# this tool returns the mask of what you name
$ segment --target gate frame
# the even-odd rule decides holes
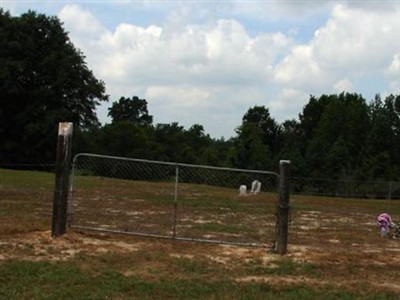
[[[265,171],[244,169],[220,167],[178,163],[166,162],[142,159],[138,159],[104,155],[89,153],[79,153],[74,156],[72,166],[70,188],[70,195],[68,203],[68,226],[72,228],[117,234],[157,238],[184,241],[218,244],[224,244],[257,247],[264,247],[266,246],[258,243],[251,243],[217,240],[213,240],[194,238],[188,238],[176,236],[176,229],[177,223],[176,221],[177,209],[178,186],[179,180],[178,176],[179,172],[179,167],[191,167],[230,171],[235,172],[247,172],[267,174],[276,176],[278,186],[276,187],[278,196],[277,203],[275,238],[276,238],[270,250],[279,254],[283,255],[287,253],[287,247],[288,225],[290,177],[290,160],[280,160],[280,173]],[[73,214],[72,207],[74,189],[76,164],[77,160],[80,156],[89,156],[94,157],[116,159],[139,162],[155,163],[165,165],[174,166],[176,169],[176,174],[174,198],[173,234],[170,236],[153,234],[149,234],[137,232],[129,232],[118,230],[98,228],[73,224],[72,219]]]

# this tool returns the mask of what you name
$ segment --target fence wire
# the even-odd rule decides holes
[[[18,232],[26,232],[30,230],[37,230],[46,228],[51,220],[51,206],[54,193],[54,173],[37,171],[39,165],[9,165],[0,165],[0,234],[14,234]],[[21,171],[21,169],[28,167],[36,171]],[[14,169],[7,169],[3,167],[11,167]],[[54,168],[54,165],[47,166]]]
[[[304,178],[294,177],[291,181],[291,193],[293,194],[316,195],[323,196],[370,199],[400,199],[400,182],[372,181],[350,180],[339,180],[316,178]]]
[[[275,238],[275,217],[279,174],[272,172],[222,168],[162,162],[87,154],[78,154],[73,160],[72,193],[69,209],[69,223],[71,227],[166,238],[222,243],[242,244],[259,246],[271,243]],[[259,193],[250,193],[251,185],[256,180],[262,184]],[[239,195],[239,188],[242,184],[248,188],[246,195]]]
[[[301,246],[317,248],[321,250],[335,248],[339,251],[353,251],[358,248],[361,251],[374,251],[372,244],[380,244],[384,242],[381,238],[377,224],[377,216],[381,213],[386,212],[390,214],[397,224],[400,220],[400,201],[396,200],[329,197],[295,195],[291,195],[291,205],[290,244]]]

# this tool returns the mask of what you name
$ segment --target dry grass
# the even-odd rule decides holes
[[[223,245],[214,245],[118,235],[97,234],[83,231],[71,230],[60,238],[52,239],[49,231],[51,220],[51,191],[53,176],[49,174],[0,170],[0,268],[6,268],[10,263],[21,261],[42,263],[55,262],[77,266],[81,272],[87,272],[96,278],[111,270],[128,279],[137,278],[147,285],[165,283],[164,292],[144,291],[141,297],[148,298],[158,295],[162,298],[171,298],[181,288],[194,293],[185,295],[191,298],[230,298],[273,299],[273,295],[280,295],[285,299],[317,299],[326,297],[332,299],[396,299],[400,292],[400,240],[381,239],[375,226],[375,215],[385,210],[398,217],[400,210],[400,202],[396,201],[321,198],[292,196],[292,221],[290,229],[288,253],[285,257],[270,253],[266,249]],[[195,282],[202,283],[204,290],[198,295],[187,286],[177,287],[171,282],[187,282],[196,286]],[[118,299],[128,298],[132,291],[121,287],[117,294],[109,294]],[[35,183],[30,185],[26,177],[35,178]],[[7,278],[0,276],[0,282],[5,283]],[[117,277],[119,282],[123,282],[122,277]],[[220,284],[223,291],[217,289]]]

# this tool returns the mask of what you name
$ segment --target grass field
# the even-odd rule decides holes
[[[192,240],[196,239],[201,240],[264,245],[270,243],[274,238],[277,193],[249,194],[240,197],[237,189],[225,188],[201,184],[180,183],[175,194],[175,182],[153,181],[140,181],[84,176],[75,176],[72,206],[73,210],[71,225],[104,230],[112,230],[127,233],[137,233]]]
[[[386,210],[395,217],[400,217],[400,201],[369,200],[298,196],[291,196],[292,207],[288,254],[283,257],[269,252],[267,248],[209,244],[105,234],[69,229],[67,235],[52,240],[50,232],[54,175],[50,173],[0,170],[0,299],[400,299],[400,241],[381,238],[375,226],[376,215]],[[196,223],[198,232],[204,231],[221,232],[229,235],[239,227],[244,234],[252,235],[260,220],[255,213],[246,219],[247,224],[225,225],[220,222]],[[112,194],[118,198],[126,197],[127,190],[117,186],[119,182],[112,182]],[[86,195],[95,194],[97,185],[88,178]],[[197,215],[201,211],[194,200],[186,211],[192,212],[194,206]],[[163,202],[162,192],[160,194],[157,205]],[[247,205],[249,214],[256,212]],[[266,206],[267,213],[271,206]]]

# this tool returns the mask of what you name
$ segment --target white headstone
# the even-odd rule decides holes
[[[240,185],[239,190],[239,195],[241,196],[246,195],[247,189],[246,185]]]
[[[254,180],[252,183],[251,189],[250,193],[252,194],[256,194],[260,193],[261,187],[261,182],[257,180]]]

